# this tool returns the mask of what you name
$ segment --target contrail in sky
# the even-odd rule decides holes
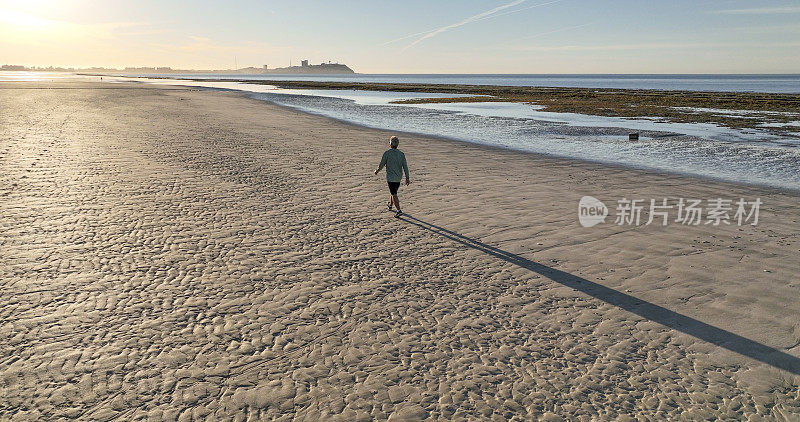
[[[410,38],[420,35],[427,34],[432,32],[436,30],[426,30],[428,31],[424,31],[408,35],[395,39],[386,42],[381,45],[386,45],[394,43],[398,41],[399,41]]]
[[[502,16],[519,12],[526,10],[543,6],[564,1],[562,0],[554,0],[550,1],[529,6],[514,10],[507,11],[503,13],[499,13],[479,19],[475,20],[475,22]]]
[[[423,36],[402,49],[402,52],[424,40],[435,36],[445,31],[471,23],[502,16],[515,13],[533,8],[539,7],[559,2],[564,0],[555,0],[501,13],[496,13],[525,2],[527,0],[517,0],[512,2],[492,9],[465,19],[456,23],[432,30],[412,34],[386,42],[383,45],[389,44],[409,38],[421,35]]]
[[[500,11],[517,5],[522,3],[527,0],[516,0],[512,2],[489,10],[462,20],[456,23],[439,28],[427,33],[404,48],[403,51],[421,42],[426,39],[430,38],[454,28],[462,26],[494,14]]]

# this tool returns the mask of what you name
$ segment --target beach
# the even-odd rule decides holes
[[[406,217],[397,220],[386,210],[387,190],[384,175],[373,175],[391,132],[361,127],[251,99],[241,93],[127,83],[58,82],[0,82],[0,419],[30,420],[78,417],[88,419],[235,419],[441,420],[462,419],[562,420],[753,418],[793,420],[800,414],[800,203],[796,192],[530,154],[417,135],[397,134],[410,165],[412,184],[399,190]],[[758,224],[614,224],[614,218],[590,228],[578,223],[578,203],[583,196],[594,196],[613,210],[621,199],[761,200]]]

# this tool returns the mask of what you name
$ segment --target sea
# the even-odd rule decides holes
[[[759,129],[735,129],[704,123],[673,123],[645,116],[635,119],[542,111],[540,106],[520,103],[481,102],[469,103],[393,104],[398,100],[418,98],[454,97],[450,94],[318,89],[285,89],[270,85],[246,83],[233,80],[289,80],[525,86],[679,90],[730,92],[800,93],[800,75],[418,75],[357,74],[353,75],[181,75],[157,75],[166,79],[155,79],[148,75],[134,79],[144,83],[180,85],[217,89],[241,91],[254,98],[294,109],[372,128],[428,135],[522,152],[548,155],[775,188],[800,192],[800,112],[774,112],[790,116],[790,124],[763,121]],[[725,115],[750,116],[747,110],[697,110]],[[787,131],[778,134],[768,129],[777,125],[787,125]],[[628,134],[639,133],[639,140],[630,140]],[[386,140],[376,139],[382,145]]]
[[[213,80],[276,80],[377,83],[402,83],[515,86],[596,88],[641,89],[740,92],[789,93],[800,93],[800,74],[666,74],[651,75],[645,74],[354,74],[332,75],[297,75],[263,74],[248,75],[236,74],[188,74],[182,75],[170,74],[150,75],[150,76],[174,78],[199,78]]]

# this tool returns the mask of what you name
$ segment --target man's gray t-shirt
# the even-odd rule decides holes
[[[395,148],[387,150],[383,155],[378,170],[379,172],[385,165],[386,169],[386,177],[388,182],[401,182],[402,178],[402,175],[401,171],[405,173],[406,179],[409,179],[409,172],[405,156],[403,152]]]

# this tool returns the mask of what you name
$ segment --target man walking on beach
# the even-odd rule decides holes
[[[379,167],[374,173],[376,175],[385,165],[386,169],[386,176],[391,196],[387,206],[391,212],[393,204],[397,210],[395,214],[395,218],[399,218],[403,213],[402,213],[397,193],[402,179],[401,169],[405,174],[405,181],[407,186],[410,184],[409,171],[404,153],[397,148],[399,144],[399,139],[395,136],[390,137],[390,149],[384,152]]]

